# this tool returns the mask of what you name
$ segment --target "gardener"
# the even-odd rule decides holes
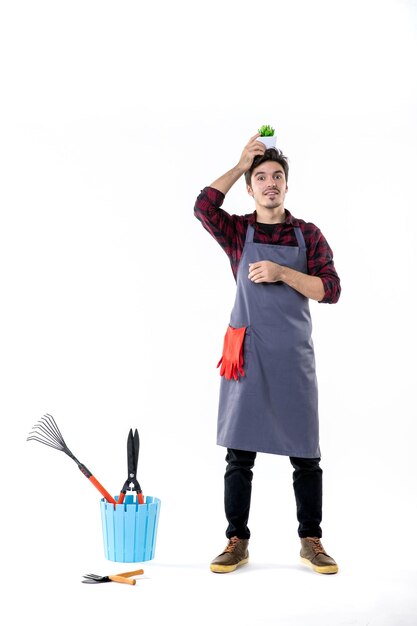
[[[247,143],[236,166],[202,190],[195,204],[195,215],[228,255],[237,285],[235,304],[224,340],[223,353],[220,365],[221,381],[218,418],[217,443],[227,448],[224,496],[228,544],[223,552],[212,561],[210,567],[213,572],[230,572],[248,561],[249,519],[252,473],[257,452],[288,456],[294,469],[293,478],[302,561],[317,572],[325,574],[337,573],[337,563],[325,551],[321,543],[322,497],[322,471],[320,464],[317,387],[309,305],[309,298],[324,303],[337,303],[340,293],[340,281],[334,266],[332,251],[319,229],[313,224],[294,217],[284,208],[289,168],[287,158],[276,148],[266,149],[255,134]],[[247,191],[254,198],[255,212],[244,216],[232,215],[220,208],[227,193],[242,175],[245,176]]]

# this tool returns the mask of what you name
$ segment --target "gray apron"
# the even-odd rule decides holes
[[[294,228],[299,247],[253,243],[254,228],[248,225],[245,244],[238,269],[236,297],[229,324],[236,328],[247,326],[243,347],[245,375],[238,380],[221,378],[218,419],[217,444],[229,448],[308,458],[320,458],[318,415],[318,401],[314,351],[311,335],[312,328],[308,299],[284,283],[253,283],[248,277],[250,263],[267,259],[307,274],[307,258],[304,238],[299,228]]]

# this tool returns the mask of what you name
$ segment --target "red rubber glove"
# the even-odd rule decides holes
[[[224,377],[229,380],[233,379],[238,380],[239,375],[244,377],[245,373],[243,367],[244,362],[243,357],[243,346],[246,327],[234,328],[229,325],[224,338],[223,351],[222,356],[217,366],[218,368],[221,364],[220,375]]]

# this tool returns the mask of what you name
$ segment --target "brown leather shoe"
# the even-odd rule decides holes
[[[249,539],[241,539],[237,537],[231,537],[224,551],[211,562],[210,567],[211,571],[218,573],[227,573],[235,570],[239,566],[247,563],[249,558],[248,547]]]
[[[313,537],[308,537],[304,538],[301,538],[301,549],[300,554],[302,562],[310,567],[315,571],[322,574],[334,574],[338,572],[338,566],[332,557],[329,556],[325,551],[319,538]]]

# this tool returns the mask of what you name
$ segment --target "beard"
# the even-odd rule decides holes
[[[281,198],[282,197],[278,196],[274,198],[267,198],[260,204],[266,209],[268,209],[273,210],[280,207],[281,205]]]

